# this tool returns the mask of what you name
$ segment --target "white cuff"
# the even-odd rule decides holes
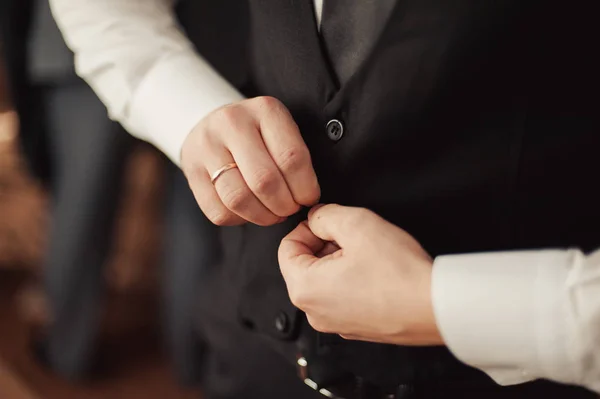
[[[156,64],[147,74],[136,90],[131,103],[125,128],[138,137],[153,144],[170,158],[175,164],[179,165],[181,148],[185,139],[189,133],[204,116],[223,105],[242,100],[244,97],[203,59],[192,51],[173,56]]]
[[[508,385],[521,383],[539,378],[550,378],[565,382],[576,380],[576,372],[564,369],[565,365],[574,363],[569,360],[568,333],[572,322],[569,318],[565,297],[567,293],[566,281],[569,267],[574,261],[574,256],[582,256],[579,251],[539,250],[440,256],[435,260],[432,281],[432,300],[439,329],[448,347],[459,360],[485,372],[499,384]]]

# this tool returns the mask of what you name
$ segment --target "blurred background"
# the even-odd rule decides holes
[[[47,0],[0,0],[0,399],[201,398],[199,387],[205,348],[195,329],[197,282],[219,256],[216,228],[202,214],[181,171],[150,145],[136,140],[108,118],[106,109],[86,83],[75,74],[73,57],[55,23]],[[195,46],[231,83],[240,88],[246,80],[245,54],[246,20],[242,1],[203,2],[180,0],[176,9],[178,19]],[[217,22],[226,19],[236,28],[224,32]],[[219,41],[211,40],[219,31]]]
[[[68,380],[45,365],[43,358],[36,353],[35,342],[44,337],[45,330],[52,318],[43,284],[44,255],[48,244],[50,201],[47,187],[30,173],[21,150],[18,118],[8,93],[7,75],[4,60],[0,59],[0,399],[38,398],[42,399],[143,398],[199,398],[198,392],[191,388],[184,388],[177,382],[164,347],[158,305],[161,291],[157,281],[162,238],[161,231],[163,197],[160,193],[164,184],[164,160],[152,148],[137,142],[127,154],[122,172],[124,183],[119,193],[116,221],[110,240],[108,258],[102,277],[106,283],[106,291],[102,298],[103,306],[92,371],[77,381]]]

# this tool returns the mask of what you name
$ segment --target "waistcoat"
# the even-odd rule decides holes
[[[600,245],[600,197],[597,154],[600,149],[598,62],[590,53],[600,35],[591,10],[559,2],[455,0],[399,0],[366,61],[343,86],[338,85],[319,38],[311,2],[296,0],[256,0],[249,2],[248,85],[243,89],[246,96],[268,95],[278,98],[289,108],[310,151],[322,191],[321,202],[369,208],[414,236],[432,256],[467,252],[577,246],[587,251]],[[269,227],[249,225],[223,228],[223,267],[217,278],[229,287],[228,298],[235,303],[237,321],[263,337],[293,363],[298,352],[309,351],[331,366],[381,385],[472,375],[472,370],[461,364],[444,348],[417,348],[343,341],[334,336],[315,333],[289,301],[276,259],[280,240],[306,216],[304,211],[280,225]]]

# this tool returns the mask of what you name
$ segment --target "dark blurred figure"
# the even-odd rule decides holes
[[[122,132],[121,127],[108,119],[105,108],[92,91],[74,72],[73,56],[64,43],[52,17],[47,0],[9,0],[4,2],[2,13],[2,30],[11,96],[20,120],[20,141],[29,169],[49,189],[51,200],[51,222],[49,232],[49,243],[43,268],[52,321],[43,342],[35,343],[38,356],[56,372],[70,379],[80,379],[92,368],[94,343],[99,325],[104,281],[103,269],[109,253],[110,239],[114,224],[124,162],[134,140]]]
[[[92,91],[75,73],[73,55],[64,43],[52,17],[47,0],[9,0],[1,3],[0,18],[12,99],[21,121],[20,143],[30,170],[49,190],[52,198],[50,242],[44,267],[46,287],[53,319],[45,342],[37,344],[37,353],[53,370],[70,379],[76,380],[91,375],[94,363],[95,338],[98,332],[104,284],[102,271],[108,255],[125,160],[135,140],[118,125],[108,119],[105,108]],[[220,254],[215,228],[200,211],[180,169],[169,163],[164,237],[163,312],[167,343],[179,382],[185,385],[198,384],[204,347],[193,326],[195,298],[199,280],[208,267],[216,262]],[[232,81],[242,86],[246,80],[245,57],[245,41],[239,39],[246,34],[247,26],[243,12],[228,14],[232,7],[246,7],[236,1],[200,2],[183,0],[179,2],[178,11],[182,24],[199,49]],[[216,22],[227,16],[237,28],[221,32]],[[218,44],[209,39],[218,32],[222,41]],[[222,42],[227,42],[229,51],[223,51]],[[199,14],[204,18],[204,23],[197,23]]]

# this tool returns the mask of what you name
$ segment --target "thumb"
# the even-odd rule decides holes
[[[351,226],[358,226],[362,209],[351,207],[347,207],[335,204],[328,204],[326,205],[317,205],[311,209],[308,215],[308,225],[313,234],[324,241],[334,242],[339,246],[343,248],[350,244],[351,237],[355,237],[357,233],[357,229]]]

